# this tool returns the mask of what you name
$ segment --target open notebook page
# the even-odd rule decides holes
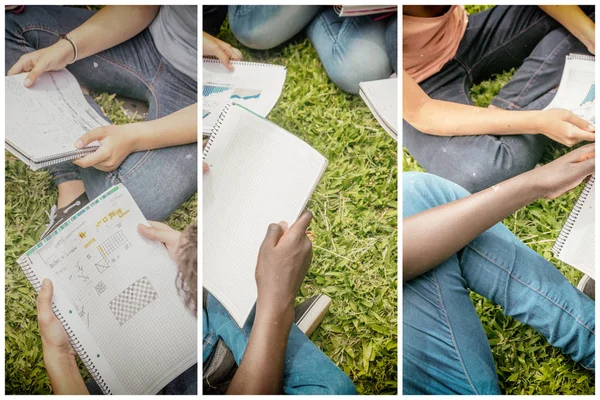
[[[213,134],[205,151],[205,160],[211,169],[203,175],[203,286],[221,302],[240,326],[245,322],[256,300],[255,269],[259,248],[265,236],[269,224],[285,220],[291,225],[301,213],[326,167],[328,161],[313,148],[292,134],[238,105],[234,105],[226,112],[217,134]]]
[[[43,73],[31,88],[24,87],[23,83],[28,73],[5,77],[6,117],[6,141],[16,149],[30,158],[36,160],[50,156],[78,150],[74,146],[75,141],[82,135],[94,128],[108,124],[87,102],[75,77],[68,70],[64,69],[59,71]],[[97,141],[87,147],[98,146]]]
[[[564,227],[561,234],[566,236],[561,249],[557,252],[556,257],[562,261],[574,267],[595,279],[595,224],[594,220],[595,216],[594,204],[595,194],[595,178],[594,176],[584,191],[587,196],[584,201],[576,206],[569,217],[569,225]]]
[[[197,361],[197,319],[185,307],[176,287],[177,265],[161,243],[145,239],[136,231],[139,223],[148,224],[130,194],[122,184],[110,189],[79,212],[48,237],[26,253],[19,261],[25,271],[30,268],[40,281],[49,277],[54,283],[54,303],[93,364],[113,394],[154,394]]]
[[[373,114],[380,124],[393,138],[397,140],[397,79],[385,79],[381,80],[362,82],[359,85],[360,89],[359,93]]]
[[[203,58],[203,132],[210,132],[226,104],[235,102],[251,110],[261,116],[266,117],[276,103],[281,94],[286,76],[286,68],[280,65],[256,63],[239,61],[231,61],[235,71],[228,70],[218,59]]]
[[[590,101],[594,101],[595,97],[595,61],[593,56],[589,56],[573,54],[567,57],[558,90],[552,101],[548,105],[545,109],[556,108],[563,108],[572,110]]]

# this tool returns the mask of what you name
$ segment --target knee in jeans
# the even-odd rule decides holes
[[[334,83],[344,91],[353,94],[358,94],[360,82],[384,79],[388,78],[392,73],[392,69],[386,53],[382,49],[378,49],[371,52],[360,52],[358,51],[342,54],[340,58],[336,63],[323,59],[322,60],[329,77]]]
[[[356,389],[351,379],[341,370],[337,370],[334,374],[333,372],[324,375],[328,381],[324,384],[328,391],[329,392],[325,394],[338,395],[352,395],[357,394]]]

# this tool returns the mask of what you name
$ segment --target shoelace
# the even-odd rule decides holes
[[[49,221],[47,225],[46,223],[46,230],[42,233],[41,237],[44,237],[48,231],[53,225],[55,221],[57,212],[57,206],[53,205],[49,214],[46,210],[46,214],[48,215]]]

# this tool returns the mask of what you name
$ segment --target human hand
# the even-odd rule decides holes
[[[552,199],[556,198],[577,186],[587,177],[595,172],[595,144],[588,144],[570,152],[567,154],[543,166],[530,171],[531,177],[530,181],[540,185],[541,197]]]
[[[267,233],[259,251],[255,276],[258,294],[257,309],[269,310],[279,312],[293,311],[294,300],[310,266],[312,255],[312,245],[305,232],[312,219],[312,213],[306,210],[288,230],[287,223],[283,222],[269,225]]]
[[[202,169],[203,173],[206,172],[210,169],[209,165],[204,161],[203,162]],[[208,140],[206,139],[204,140],[203,141],[203,149],[206,145]]]
[[[151,226],[147,226],[140,224],[138,226],[138,232],[145,238],[162,242],[167,248],[172,257],[175,259],[177,258],[177,252],[181,235],[181,232],[173,229],[164,223],[152,221],[148,221]]]
[[[66,40],[60,40],[56,43],[48,47],[29,53],[23,54],[15,64],[8,70],[7,75],[13,75],[25,72],[29,72],[24,82],[25,87],[31,87],[43,72],[50,71],[58,71],[66,67],[67,64],[73,60],[74,52],[72,45]]]
[[[564,109],[550,109],[540,111],[537,118],[536,123],[539,132],[556,141],[569,147],[574,145],[583,141],[595,141],[595,127],[587,121],[577,116],[571,111]]]
[[[242,60],[243,55],[240,50],[223,41],[212,36],[205,32],[203,32],[203,56],[216,56],[228,69],[233,71],[234,67],[231,65],[230,60]]]
[[[93,167],[102,171],[109,172],[118,168],[125,158],[135,150],[135,140],[138,130],[139,124],[129,124],[125,125],[112,125],[102,126],[94,129],[81,136],[74,145],[79,149],[97,140],[101,144],[96,151],[82,158],[73,161],[73,163],[83,168]]]
[[[71,345],[69,338],[62,325],[55,315],[52,308],[53,285],[50,279],[44,279],[39,293],[37,299],[38,323],[41,336],[44,353],[49,355],[61,357],[61,356],[74,357],[76,353]]]

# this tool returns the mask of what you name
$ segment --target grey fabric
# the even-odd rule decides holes
[[[149,27],[153,39],[156,47],[162,56],[178,70],[197,81],[197,6],[161,6],[158,14]]]

